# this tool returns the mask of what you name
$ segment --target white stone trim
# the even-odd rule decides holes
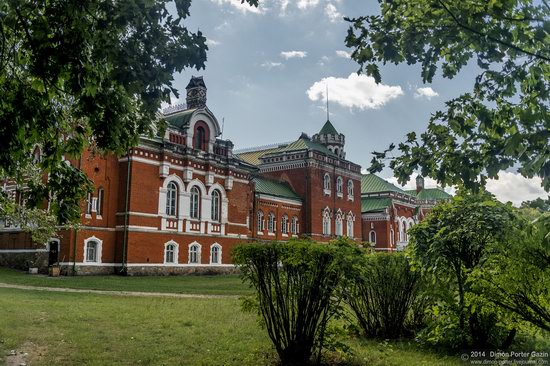
[[[100,239],[94,236],[93,236],[84,240],[84,244],[83,261],[85,264],[93,264],[95,263],[100,264],[102,261],[102,246],[103,240]],[[87,247],[89,242],[90,242],[93,241],[97,243],[96,260],[97,261],[88,261],[87,258]]]
[[[192,241],[188,246],[188,264],[193,265],[200,265],[202,262],[201,256],[202,254],[202,245],[196,241]],[[197,257],[198,262],[196,263],[192,263],[190,262],[191,256],[191,247],[195,245],[198,246]]]
[[[222,263],[222,247],[221,245],[217,243],[213,243],[210,247],[209,258],[209,264],[212,265],[221,265]],[[218,248],[219,249],[218,256],[219,262],[216,263],[212,262],[212,252],[214,248]]]
[[[163,259],[164,265],[169,265],[178,264],[179,262],[179,244],[172,239],[167,242],[164,245]],[[167,249],[169,245],[173,245],[174,247],[174,262],[167,262],[166,259]]]
[[[298,206],[302,206],[302,202],[300,201],[287,198],[283,198],[269,195],[260,193],[256,196],[260,199],[268,200],[272,201],[286,204],[290,204]]]

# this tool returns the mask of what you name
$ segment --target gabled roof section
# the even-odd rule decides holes
[[[333,157],[337,157],[337,155],[332,152],[327,148],[323,145],[320,144],[313,141],[308,137],[301,136],[299,139],[278,150],[270,153],[275,153],[288,151],[309,150],[317,151]]]
[[[283,147],[287,146],[289,143],[283,143],[277,144],[269,145],[257,148],[250,149],[246,149],[238,150],[234,152],[237,157],[242,160],[248,163],[256,166],[261,164],[260,157],[270,152],[277,151]]]
[[[322,128],[319,132],[319,134],[328,134],[337,135],[338,133],[335,128],[329,120],[328,119]]]
[[[280,182],[265,178],[266,177],[255,177],[252,181],[255,185],[255,192],[272,196],[294,200],[298,201],[302,201],[301,197],[293,191],[289,184],[285,182]]]
[[[391,198],[380,198],[366,197],[361,198],[361,213],[375,212],[379,212],[391,206]]]
[[[169,114],[163,116],[165,120],[166,120],[168,124],[182,129],[188,126],[193,115],[193,113],[198,109],[184,109],[186,110],[179,111]]]
[[[394,192],[404,194],[406,194],[406,192],[394,185],[388,182],[382,178],[374,174],[368,174],[362,175],[361,182],[361,193],[364,194],[380,192]]]
[[[411,190],[405,191],[415,197],[419,200],[431,200],[435,201],[446,200],[452,198],[452,196],[440,188],[425,188],[418,192],[417,194],[416,190]]]

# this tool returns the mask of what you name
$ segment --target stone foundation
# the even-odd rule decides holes
[[[46,274],[48,273],[48,252],[17,252],[13,253],[0,253],[0,266],[5,267],[27,271],[31,268],[38,268],[39,273]]]

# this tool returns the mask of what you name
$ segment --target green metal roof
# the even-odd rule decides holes
[[[443,189],[439,188],[425,188],[420,191],[416,196],[417,199],[422,200],[437,200],[435,201],[450,199],[452,196],[444,191]]]
[[[338,133],[335,128],[329,120],[328,119],[320,131],[319,134],[328,134],[337,135]]]
[[[361,199],[361,213],[380,211],[384,210],[386,208],[391,206],[391,198],[377,198],[365,197]]]
[[[367,193],[384,192],[394,192],[398,193],[407,194],[403,190],[381,178],[374,174],[368,174],[362,175],[361,182],[361,194]]]
[[[257,177],[252,180],[255,185],[255,192],[263,194],[295,200],[301,201],[301,197],[294,192],[288,183],[284,182],[280,182],[272,180],[262,177]]]
[[[188,126],[193,114],[197,109],[196,108],[194,109],[188,109],[181,111],[165,116],[164,117],[165,119],[170,125],[181,128]]]
[[[290,151],[311,150],[320,152],[332,157],[339,157],[323,145],[313,141],[307,137],[302,136],[294,142],[282,144],[278,146],[265,148],[261,148],[257,150],[251,150],[236,154],[240,159],[250,164],[257,165],[261,164],[260,158],[266,155],[276,154]]]

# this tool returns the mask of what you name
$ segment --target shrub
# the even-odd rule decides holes
[[[351,247],[334,245],[316,244],[310,241],[298,240],[286,243],[244,244],[236,247],[233,253],[233,262],[240,266],[244,280],[250,283],[256,290],[256,299],[255,306],[259,313],[278,354],[282,365],[307,365],[316,351],[318,363],[325,338],[326,323],[335,313],[341,298],[336,294],[346,271],[345,258]]]
[[[398,338],[408,333],[421,322],[419,310],[414,307],[415,302],[422,303],[417,297],[421,278],[418,273],[412,271],[407,260],[402,253],[379,253],[366,256],[364,263],[355,281],[351,282],[347,292],[346,301],[352,309],[366,337],[378,337],[388,339]],[[410,320],[411,329],[407,332],[406,321]]]

